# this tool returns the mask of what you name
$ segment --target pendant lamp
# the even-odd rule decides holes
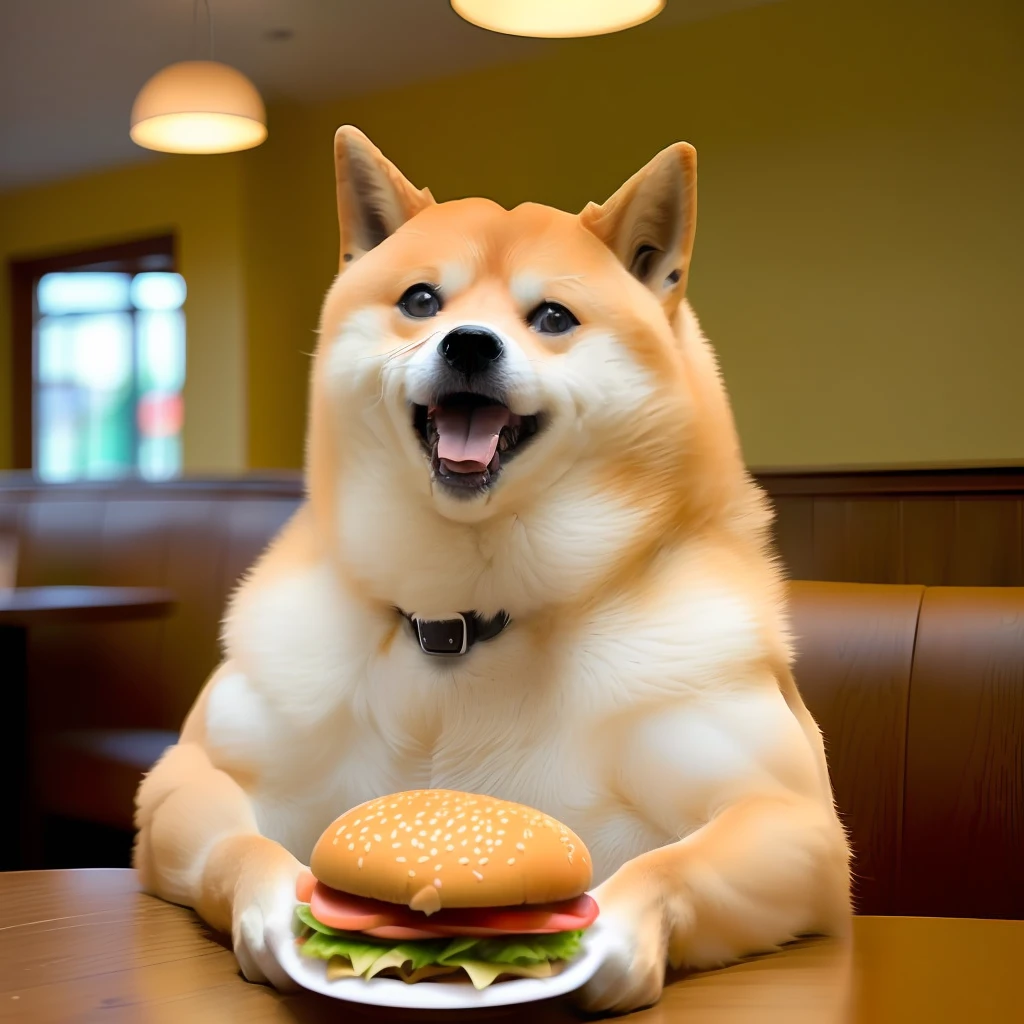
[[[224,153],[254,148],[267,138],[265,107],[257,89],[245,75],[226,64],[213,60],[213,27],[208,0],[205,1],[209,32],[209,59],[181,61],[164,68],[148,80],[137,95],[131,111],[131,138],[141,147],[164,152],[197,154]],[[194,30],[198,17],[198,0],[193,1]]]
[[[464,19],[480,27],[496,32],[521,36],[559,38],[591,36],[616,32],[641,24],[656,16],[664,8],[665,0],[450,0],[452,8]]]

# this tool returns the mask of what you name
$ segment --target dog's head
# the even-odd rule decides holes
[[[692,315],[683,303],[695,227],[695,151],[682,142],[661,152],[601,206],[590,204],[578,216],[531,203],[508,211],[483,198],[436,203],[428,191],[415,188],[360,131],[344,126],[336,135],[337,190],[342,249],[340,272],[325,302],[313,384],[309,463],[312,491],[338,513],[339,491],[358,492],[361,509],[376,509],[384,535],[403,529],[388,509],[404,508],[405,529],[422,530],[413,518],[479,526],[535,512],[572,490],[574,507],[587,516],[587,494],[611,496],[625,508],[671,504],[670,494],[686,487],[686,457],[693,454],[695,408],[701,402],[680,324]]]

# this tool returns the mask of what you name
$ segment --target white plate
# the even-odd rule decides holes
[[[278,961],[286,973],[300,986],[328,996],[357,1003],[396,1008],[430,1010],[476,1009],[549,999],[575,990],[591,979],[600,967],[606,954],[609,936],[602,932],[600,917],[583,936],[581,953],[562,971],[553,977],[540,979],[522,978],[495,983],[479,991],[468,980],[463,984],[422,982],[410,984],[391,978],[346,978],[330,981],[326,978],[326,961],[301,956],[292,935],[278,936],[271,940]]]

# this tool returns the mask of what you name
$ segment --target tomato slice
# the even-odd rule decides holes
[[[373,937],[401,941],[449,937],[439,932],[415,928],[392,926],[385,926],[363,930],[363,934]]]
[[[310,898],[310,909],[314,916],[325,925],[342,930],[361,931],[394,924],[403,925],[413,912],[402,906],[343,893],[317,882]]]
[[[470,909],[449,912],[458,916],[458,920],[450,923],[483,928],[493,932],[506,933],[550,933],[588,928],[596,919],[600,910],[593,898],[585,894],[573,900],[553,904],[513,907]],[[448,920],[435,922],[432,917],[431,925],[448,924]]]
[[[464,935],[481,937],[506,934],[547,934],[590,927],[599,913],[596,902],[586,894],[571,900],[558,903],[512,907],[447,909],[429,916],[402,905],[346,894],[317,882],[308,896],[312,914],[325,925],[347,931],[360,931],[383,938],[406,939]],[[308,879],[302,877],[297,885],[297,896],[308,891]]]
[[[487,938],[513,934],[536,935],[551,934],[570,929],[540,928],[536,927],[492,928],[468,925],[442,925],[437,928],[438,934],[447,937],[464,937]]]

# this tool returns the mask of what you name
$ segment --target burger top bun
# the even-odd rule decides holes
[[[309,866],[317,879],[332,888],[351,894],[406,905],[429,914],[444,908],[495,907],[553,902],[579,897],[592,883],[592,864],[588,850],[579,837],[561,823],[532,808],[481,795],[445,790],[419,790],[394,794],[359,805],[336,819],[323,834],[313,850]]]

